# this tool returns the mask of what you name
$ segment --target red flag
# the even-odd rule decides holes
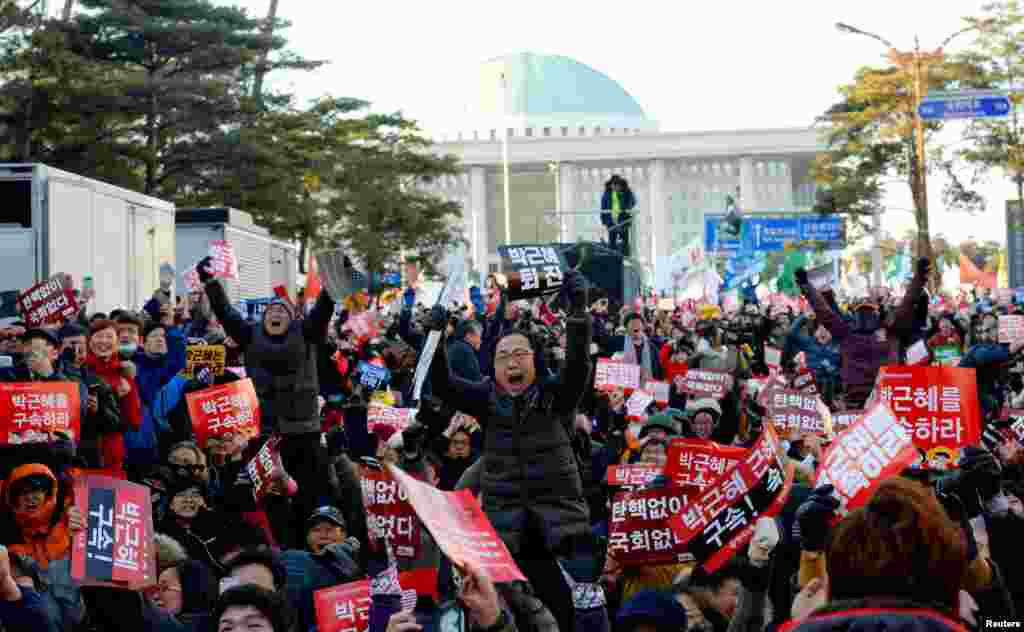
[[[987,288],[997,288],[996,273],[992,272],[985,272],[981,270],[971,261],[965,255],[961,254],[959,259],[960,271],[960,282]]]
[[[306,285],[302,302],[306,304],[316,301],[322,289],[321,281],[319,276],[315,257],[310,252],[309,259],[309,263],[307,268]]]

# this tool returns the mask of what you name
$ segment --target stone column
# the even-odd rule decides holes
[[[753,211],[759,208],[759,201],[756,195],[756,173],[754,159],[748,156],[744,156],[739,158],[739,185],[741,189],[741,199],[736,201],[741,211]]]
[[[560,234],[566,242],[574,242],[576,234],[576,222],[577,202],[576,198],[577,186],[577,171],[574,165],[559,163],[560,185],[559,197],[562,215],[559,219],[563,227]]]
[[[662,258],[669,254],[670,238],[669,224],[667,213],[668,206],[666,196],[666,166],[664,160],[656,159],[650,162],[648,172],[649,179],[646,221],[641,223],[643,230],[647,231],[647,252],[637,254],[642,258],[647,260],[654,269]]]
[[[486,185],[486,173],[484,167],[470,167],[470,205],[471,209],[470,249],[474,263],[481,275],[485,277],[489,270],[489,256],[491,247],[488,241]]]

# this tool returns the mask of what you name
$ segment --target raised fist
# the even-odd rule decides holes
[[[927,276],[930,270],[931,264],[930,260],[925,257],[921,257],[917,262],[917,274],[921,276]]]
[[[196,269],[200,282],[204,285],[214,278],[211,269],[212,265],[212,261],[211,257],[207,256],[198,263]]]
[[[794,279],[798,285],[807,285],[809,282],[808,275],[806,269],[802,268],[795,269],[794,275]]]

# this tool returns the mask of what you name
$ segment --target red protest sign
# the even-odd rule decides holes
[[[735,465],[748,453],[747,449],[719,444],[709,440],[674,438],[669,444],[665,469],[665,473],[676,486],[695,489],[701,492],[723,475],[731,467]]]
[[[660,465],[649,463],[636,463],[609,466],[607,470],[607,484],[611,487],[629,487],[634,488],[646,486],[655,478],[662,474],[663,469]]]
[[[683,393],[698,398],[707,397],[722,399],[731,391],[733,384],[733,376],[724,370],[696,369],[691,369],[682,377],[681,384],[677,384],[677,388]]]
[[[783,507],[792,484],[793,468],[787,468],[778,438],[771,426],[767,425],[764,431],[746,456],[719,478],[700,495],[689,497],[689,503],[681,514],[670,519],[670,525],[678,537],[687,545],[688,549],[709,573],[718,569],[733,556],[738,549],[749,541],[758,517],[776,515]]]
[[[318,632],[365,632],[369,626],[369,612],[371,601],[371,580],[367,579],[322,589],[314,591],[314,605]],[[429,595],[437,602],[439,598],[437,587],[438,569],[428,568],[406,572],[399,575],[399,582],[402,589],[402,610],[412,610],[415,606],[418,595]]]
[[[404,490],[387,472],[367,467],[361,467],[361,480],[364,504],[367,513],[371,547],[379,551],[379,541],[384,540],[389,541],[396,557],[416,559],[420,549],[420,524]]]
[[[18,308],[29,327],[39,327],[46,324],[63,322],[73,317],[79,310],[73,289],[65,288],[60,278],[53,277],[32,287],[19,295],[17,299]]]
[[[598,359],[595,374],[595,389],[601,391],[609,391],[619,389],[639,389],[641,376],[641,370],[640,366],[604,358]]]
[[[72,540],[71,577],[85,585],[107,586],[137,590],[156,584],[157,576],[153,521],[149,487],[103,476],[87,475],[76,479],[74,485],[74,503],[88,523],[85,530],[75,533]]]
[[[270,492],[270,488],[276,483],[287,481],[289,477],[285,471],[279,450],[280,437],[273,437],[265,443],[257,454],[246,466],[247,472],[253,487],[254,500],[258,503]]]
[[[843,516],[866,503],[882,481],[897,475],[916,460],[917,453],[909,435],[885,404],[879,403],[867,411],[863,418],[847,430],[839,434],[826,452],[817,472],[815,487],[831,483],[835,489],[835,494],[841,503],[840,512]]]
[[[238,262],[232,245],[229,241],[218,240],[210,242],[209,254],[211,259],[211,267],[212,273],[215,278],[221,278],[238,281],[239,279]]]
[[[636,566],[661,563],[677,563],[689,557],[685,545],[673,531],[669,525],[670,518],[681,515],[687,504],[687,492],[674,486],[656,489],[619,493],[613,500],[609,525],[608,555],[622,566]]]
[[[194,434],[200,446],[205,449],[209,439],[238,434],[250,439],[258,437],[260,433],[260,414],[259,401],[251,380],[244,379],[223,385],[215,386],[186,394],[186,400]]]
[[[368,406],[367,417],[367,426],[368,432],[373,433],[377,427],[382,426],[392,427],[397,432],[403,432],[415,419],[417,410],[410,408],[398,408],[377,402],[373,402]]]
[[[410,503],[445,555],[460,569],[464,569],[469,562],[496,583],[526,581],[507,548],[494,529],[471,491],[444,492],[419,481],[390,464],[387,469],[405,490],[408,495]]]
[[[770,392],[766,408],[775,428],[780,435],[790,438],[794,438],[807,434],[824,434],[825,430],[822,412],[824,408],[817,395],[794,389],[774,388]]]
[[[58,432],[77,442],[80,434],[81,410],[80,390],[76,382],[29,382],[25,383],[0,383],[0,444],[12,445],[52,441]]]
[[[908,432],[912,434],[914,445],[927,455],[923,467],[929,469],[947,469],[955,467],[961,448],[971,445],[977,445],[980,441],[982,423],[974,369],[943,367],[922,367],[889,366],[880,368],[876,384],[877,399],[886,404]]]

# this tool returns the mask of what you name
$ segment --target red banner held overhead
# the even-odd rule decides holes
[[[61,280],[57,276],[36,285],[20,294],[17,299],[18,307],[29,327],[39,327],[46,324],[60,323],[72,318],[78,313],[79,309],[73,289],[65,288]]]
[[[87,522],[86,529],[74,534],[72,542],[71,577],[84,585],[95,585],[138,590],[153,585],[157,580],[156,556],[150,490],[145,486],[102,476],[89,475],[76,478],[74,485],[75,505]]]
[[[671,528],[708,573],[714,572],[730,559],[752,536],[757,519],[762,516],[774,516],[783,508],[792,484],[793,468],[788,468],[777,436],[771,426],[767,424],[764,431],[746,456],[728,470],[701,494],[690,497],[690,501],[683,513],[670,519]]]
[[[687,395],[698,398],[707,397],[717,399],[723,399],[733,388],[733,376],[726,371],[706,369],[699,370],[690,368],[677,385],[678,390]]]
[[[365,632],[369,626],[369,612],[371,601],[371,580],[368,579],[317,590],[314,594],[314,606],[318,632]],[[428,595],[438,602],[437,580],[438,570],[430,568],[406,572],[399,575],[399,582],[402,588],[402,602],[403,610],[413,610],[418,595]]]
[[[209,439],[238,434],[250,439],[258,437],[260,433],[260,414],[259,401],[251,380],[244,379],[237,381],[208,388],[186,394],[186,400],[194,434],[200,446],[205,449]]]
[[[691,488],[701,492],[713,483],[748,454],[749,450],[744,448],[722,445],[708,440],[675,438],[669,443],[665,473],[675,485],[684,488]]]
[[[595,389],[602,391],[621,389],[631,390],[640,388],[641,374],[640,366],[612,360],[605,358],[600,358],[597,363],[595,374]]]
[[[635,463],[609,466],[607,470],[607,484],[611,487],[620,487],[639,488],[647,485],[658,476],[662,474],[663,468],[659,465],[648,463]]]
[[[916,460],[917,454],[909,435],[885,404],[878,403],[865,414],[861,420],[847,430],[839,434],[826,452],[817,472],[815,487],[830,484],[834,486],[836,496],[841,501],[840,513],[844,515],[866,503],[882,481],[897,475]]]
[[[683,561],[689,556],[685,545],[673,531],[669,524],[671,517],[681,515],[687,504],[687,492],[676,487],[666,487],[656,489],[628,492],[617,494],[613,500],[609,528],[608,555],[621,565],[627,567],[663,563],[674,563]]]
[[[0,444],[11,445],[52,441],[58,433],[76,442],[80,440],[81,409],[80,390],[78,384],[73,382],[37,382],[15,383],[0,383]]]
[[[379,551],[379,541],[384,540],[389,541],[396,557],[414,559],[418,558],[420,547],[420,524],[415,512],[409,502],[405,490],[392,478],[388,472],[367,467],[361,467],[361,480],[364,503],[367,514],[371,548]]]
[[[396,467],[389,465],[387,470],[407,492],[410,502],[423,524],[428,529],[441,550],[459,569],[465,569],[468,562],[485,574],[495,583],[526,581],[507,548],[494,529],[471,491],[444,492],[417,480]]]
[[[883,366],[879,372],[875,389],[875,400],[885,403],[912,436],[914,444],[925,456],[924,468],[942,470],[955,467],[961,448],[980,443],[982,422],[974,368]]]

